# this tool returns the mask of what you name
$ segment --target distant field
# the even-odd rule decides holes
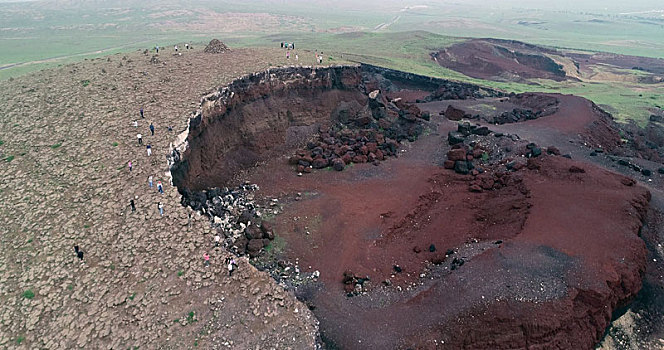
[[[613,8],[596,13],[584,9],[561,11],[554,8],[526,8],[519,2],[508,0],[498,5],[471,0],[461,3],[417,3],[368,0],[359,4],[349,0],[337,1],[333,7],[327,1],[256,1],[239,4],[228,1],[197,0],[184,5],[178,1],[111,1],[100,2],[54,2],[0,3],[0,43],[4,49],[0,51],[0,79],[21,75],[47,67],[118,52],[172,45],[179,42],[192,42],[200,46],[212,38],[218,38],[234,46],[276,46],[281,41],[295,41],[298,48],[323,51],[327,57],[340,62],[364,62],[417,73],[471,82],[511,91],[550,91],[579,94],[605,106],[620,120],[634,119],[643,122],[648,115],[648,108],[664,105],[662,84],[644,86],[632,83],[608,81],[590,84],[565,82],[535,81],[530,84],[493,82],[475,79],[437,65],[430,59],[430,53],[470,37],[489,37],[513,39],[554,47],[604,51],[664,58],[664,18],[634,5],[631,12],[622,13]]]

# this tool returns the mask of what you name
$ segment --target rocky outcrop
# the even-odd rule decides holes
[[[364,162],[383,158],[376,152],[364,152],[362,146],[385,139],[377,145],[385,156],[397,150],[389,140],[399,141],[407,139],[413,142],[422,131],[421,120],[428,120],[430,114],[422,112],[414,105],[399,99],[388,100],[381,91],[393,91],[410,87],[429,93],[427,100],[448,98],[461,99],[503,95],[502,93],[474,85],[412,74],[369,65],[316,68],[308,67],[291,67],[272,69],[242,77],[206,96],[201,101],[201,109],[191,118],[185,142],[172,153],[171,173],[176,186],[194,191],[225,185],[240,173],[269,158],[291,153],[297,149],[303,147],[323,129],[335,131],[345,128],[378,132],[383,136],[360,145],[334,141],[339,146],[357,147],[350,156],[352,162]],[[315,163],[318,168],[330,166],[341,169],[341,162],[335,161],[336,149],[319,152],[324,157]],[[313,166],[313,154],[312,159],[307,166]]]
[[[366,97],[360,89],[361,71],[359,66],[322,68],[294,67],[269,70],[240,78],[204,97],[201,102],[201,108],[191,120],[186,141],[187,147],[171,169],[174,183],[181,189],[199,190],[224,185],[239,173],[272,156],[287,154],[292,149],[302,145],[322,126],[331,124],[330,114],[343,102],[366,104]]]

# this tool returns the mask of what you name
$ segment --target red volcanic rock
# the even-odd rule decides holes
[[[585,173],[585,170],[582,168],[574,165],[570,167],[569,170],[570,173]]]
[[[335,158],[332,162],[331,164],[333,169],[337,171],[341,171],[344,170],[345,166],[345,164],[343,160],[339,158]]]
[[[368,159],[367,156],[363,155],[358,155],[354,157],[353,157],[352,161],[355,163],[366,163]]]
[[[261,251],[264,246],[263,239],[251,239],[247,245],[247,252],[251,257],[255,257],[259,255]]]
[[[260,228],[259,228],[253,224],[246,227],[245,232],[246,237],[251,240],[254,239],[262,239],[263,237],[263,233]]]
[[[479,193],[483,192],[483,188],[476,184],[474,185],[472,185],[469,187],[469,191],[472,192]]]
[[[444,114],[447,119],[454,121],[459,121],[468,115],[462,110],[457,108],[456,108],[451,105],[449,105]]]
[[[462,160],[466,160],[466,151],[463,149],[459,148],[457,149],[453,149],[449,151],[448,150],[447,156],[448,160],[455,161]]]
[[[549,154],[558,156],[562,154],[561,153],[559,149],[557,147],[553,146],[550,146],[546,148],[547,153]]]
[[[443,165],[445,169],[454,169],[455,163],[455,161],[451,160],[446,160]]]
[[[321,169],[326,167],[329,165],[329,161],[328,160],[321,157],[316,157],[312,162],[312,166],[316,169]]]

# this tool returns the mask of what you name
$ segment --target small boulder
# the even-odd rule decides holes
[[[251,257],[255,257],[259,255],[264,246],[263,239],[251,239],[247,245],[247,252],[250,256]]]
[[[451,145],[460,144],[458,143],[463,143],[465,138],[464,137],[462,133],[456,132],[451,131],[451,132],[448,133],[448,143]]]
[[[478,127],[472,130],[471,133],[477,135],[482,136],[486,136],[490,134],[492,132],[485,126],[481,126],[483,127]]]
[[[547,146],[547,154],[551,155],[555,155],[558,156],[562,153],[560,151],[557,147],[553,146],[549,146],[548,148]]]
[[[482,193],[483,191],[482,187],[481,187],[478,185],[472,185],[469,187],[469,191],[475,193]]]
[[[254,239],[262,239],[263,237],[263,232],[256,226],[252,224],[246,227],[245,232],[246,237],[251,240]]]
[[[460,174],[465,175],[469,174],[472,169],[474,168],[471,161],[456,161],[455,164],[454,169],[456,173]]]
[[[253,221],[254,217],[251,213],[250,211],[246,210],[239,216],[237,223],[242,223],[246,225],[248,222]]]
[[[461,149],[453,149],[449,151],[448,150],[447,156],[448,160],[454,161],[465,160],[466,158],[466,152],[465,150],[460,148]]]
[[[337,158],[332,161],[332,168],[337,171],[341,171],[344,170],[345,166],[344,160]]]
[[[451,105],[449,105],[444,114],[447,119],[454,121],[458,121],[462,119],[466,116],[466,114],[463,110],[456,108]]]
[[[573,166],[570,167],[569,170],[570,173],[585,173],[585,170],[582,168],[573,165]]]
[[[462,123],[459,123],[457,129],[458,132],[465,136],[469,136],[471,133],[471,127],[470,123],[466,122]]]
[[[312,163],[313,168],[317,169],[321,169],[326,167],[329,165],[329,161],[328,160],[321,157],[318,157],[314,159]]]

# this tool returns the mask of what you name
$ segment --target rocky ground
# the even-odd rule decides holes
[[[177,190],[168,183],[166,157],[175,135],[186,128],[188,115],[198,107],[201,96],[243,74],[287,63],[282,50],[235,49],[221,54],[203,54],[201,44],[197,50],[182,50],[178,56],[170,48],[159,52],[120,54],[64,66],[0,83],[1,122],[0,135],[0,265],[0,348],[37,348],[60,349],[85,348],[154,348],[307,349],[315,347],[318,325],[311,313],[265,274],[257,271],[244,259],[238,259],[239,269],[230,278],[222,262],[230,253],[214,248],[208,220],[196,214],[192,215],[181,205]],[[162,196],[146,182],[150,175],[165,185]],[[313,64],[313,55],[300,53],[301,63]],[[72,246],[78,245],[85,254],[80,262]],[[203,266],[203,253],[210,253],[210,267]],[[156,203],[164,203],[165,215],[160,217]],[[130,198],[136,202],[136,212],[130,212]],[[143,146],[137,143],[136,133],[143,134]],[[152,145],[152,157],[146,154],[145,144]],[[155,135],[151,137],[148,125],[154,123]],[[144,120],[138,115],[141,107],[146,111]],[[128,170],[127,162],[133,162],[133,171]]]

